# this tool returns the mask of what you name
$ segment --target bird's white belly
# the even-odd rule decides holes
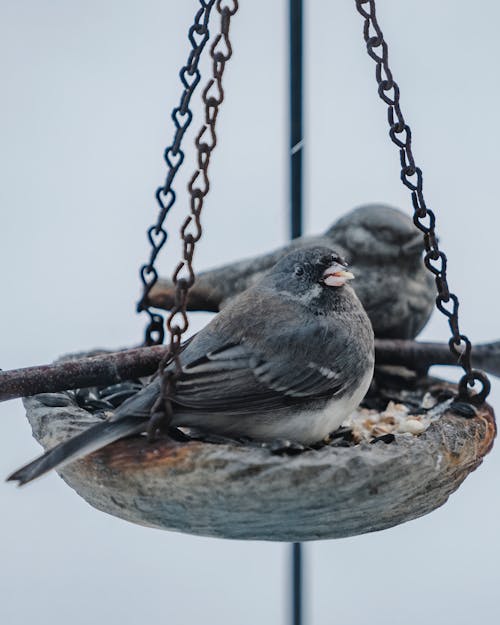
[[[361,384],[352,395],[346,395],[340,398],[332,398],[323,408],[314,410],[305,410],[275,419],[270,419],[266,422],[254,423],[250,436],[257,439],[266,440],[287,439],[307,444],[311,444],[319,441],[338,428],[355,409],[363,399],[370,385],[374,372],[370,370],[363,379]]]
[[[276,411],[238,416],[220,414],[214,414],[209,418],[204,414],[200,414],[195,411],[175,415],[172,424],[176,426],[193,428],[210,433],[234,438],[247,437],[257,441],[273,441],[281,439],[299,442],[303,444],[311,444],[319,441],[339,427],[360,403],[364,397],[370,385],[373,374],[373,368],[371,368],[353,393],[339,398],[334,397],[320,408],[305,408],[298,410],[296,406],[289,409],[282,408]]]

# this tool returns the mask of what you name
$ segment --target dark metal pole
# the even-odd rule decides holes
[[[291,215],[290,232],[291,238],[296,238],[302,236],[302,199],[303,195],[302,174],[303,134],[303,0],[290,0],[290,187]]]
[[[290,0],[289,9],[289,20],[290,42],[289,54],[290,58],[290,235],[292,239],[302,236],[302,213],[303,185],[302,165],[303,145],[303,0]],[[292,625],[302,625],[303,619],[303,582],[302,559],[302,545],[295,542],[292,546]]]
[[[302,543],[292,543],[292,560],[293,564],[292,569],[292,587],[293,591],[292,598],[292,621],[293,625],[302,625],[303,619],[303,582],[302,559]]]

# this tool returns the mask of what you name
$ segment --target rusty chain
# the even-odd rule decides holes
[[[150,318],[145,333],[145,345],[162,345],[164,338],[164,317],[158,313],[153,313],[148,302],[148,295],[158,279],[158,275],[155,265],[156,258],[166,242],[168,235],[163,225],[166,217],[176,200],[176,194],[172,186],[176,175],[184,160],[184,153],[181,147],[183,137],[192,120],[193,115],[190,106],[191,98],[201,78],[199,67],[200,56],[209,38],[208,25],[211,11],[217,0],[200,0],[200,5],[188,33],[191,49],[186,64],[180,71],[180,78],[184,89],[181,96],[179,105],[173,109],[171,116],[175,127],[175,131],[172,144],[165,149],[164,157],[167,167],[167,172],[165,183],[156,190],[156,199],[160,208],[156,224],[150,227],[147,232],[150,248],[150,256],[148,262],[141,267],[140,276],[143,287],[143,292],[137,307],[138,312],[145,311]]]
[[[405,121],[400,106],[400,90],[388,65],[388,47],[376,17],[375,0],[355,0],[358,12],[365,18],[363,32],[368,54],[376,62],[376,78],[378,86],[378,94],[388,107],[389,134],[392,141],[400,150],[401,178],[403,183],[411,192],[414,214],[413,218],[415,225],[424,235],[425,254],[424,261],[428,270],[434,275],[437,289],[436,306],[447,317],[452,335],[449,341],[450,350],[465,373],[459,383],[459,398],[472,403],[482,403],[490,392],[490,383],[487,376],[482,372],[472,368],[471,359],[472,346],[468,337],[460,332],[458,315],[459,301],[457,296],[449,290],[447,275],[447,257],[439,247],[435,231],[435,213],[426,206],[423,193],[423,179],[422,170],[416,165],[412,151],[412,136],[410,127]],[[476,394],[472,394],[471,388],[476,381],[481,383],[481,390]]]
[[[208,173],[211,155],[217,143],[216,124],[220,106],[224,99],[222,80],[226,63],[232,57],[232,48],[229,36],[231,18],[238,9],[238,1],[226,2],[217,0],[216,8],[220,15],[220,30],[209,49],[212,60],[212,76],[202,93],[205,115],[205,121],[195,140],[197,155],[197,167],[188,185],[190,200],[190,213],[181,225],[181,236],[183,243],[183,258],[177,266],[173,274],[173,282],[175,286],[175,300],[166,324],[170,335],[170,341],[167,353],[161,362],[158,370],[161,376],[161,392],[153,407],[148,430],[149,437],[153,438],[157,430],[165,430],[171,421],[172,409],[170,398],[177,379],[182,371],[180,356],[182,337],[189,325],[186,309],[188,292],[195,280],[195,276],[192,263],[196,242],[202,237],[202,228],[200,218],[205,198],[210,188]],[[171,362],[175,362],[175,368],[166,368]]]

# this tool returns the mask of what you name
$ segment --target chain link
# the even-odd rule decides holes
[[[400,107],[400,89],[394,79],[388,63],[388,47],[376,17],[375,0],[355,0],[358,12],[365,18],[363,32],[369,56],[376,62],[376,78],[378,86],[378,94],[388,107],[389,134],[392,141],[400,150],[401,180],[410,191],[414,210],[413,220],[417,228],[423,233],[425,249],[424,263],[428,270],[434,274],[437,290],[436,307],[447,317],[452,336],[449,342],[450,351],[456,356],[458,364],[464,369],[465,373],[459,384],[459,398],[472,403],[481,404],[490,392],[490,382],[483,372],[473,369],[471,363],[472,346],[469,338],[460,332],[458,315],[459,303],[458,297],[450,291],[447,278],[447,257],[439,247],[435,231],[435,213],[426,206],[423,191],[423,179],[422,170],[416,165],[412,150],[412,132],[405,120]],[[478,394],[473,394],[471,388],[477,380],[482,385]]]
[[[164,158],[167,165],[167,173],[164,185],[158,188],[156,192],[156,199],[160,208],[156,224],[148,229],[147,234],[150,245],[150,254],[149,261],[140,268],[140,276],[143,287],[143,294],[137,305],[137,312],[145,311],[149,316],[149,322],[145,331],[145,345],[161,345],[164,340],[164,317],[158,313],[153,313],[148,302],[149,293],[158,280],[158,274],[155,265],[156,258],[166,242],[168,235],[163,225],[166,217],[176,200],[176,194],[172,186],[175,177],[184,160],[184,153],[181,148],[182,139],[192,120],[193,115],[190,106],[191,98],[201,78],[200,71],[198,67],[201,54],[209,38],[208,25],[211,11],[217,0],[200,0],[200,5],[188,33],[191,49],[185,66],[181,69],[179,74],[184,90],[181,96],[179,105],[173,109],[171,116],[175,127],[175,132],[172,144],[164,151]]]
[[[232,48],[229,36],[231,18],[238,9],[238,1],[227,2],[217,0],[216,8],[220,15],[220,31],[215,38],[210,48],[213,76],[208,82],[202,94],[205,114],[205,121],[196,138],[195,143],[197,154],[197,167],[188,185],[190,200],[190,213],[183,222],[181,229],[181,236],[183,244],[183,258],[176,267],[173,276],[173,282],[175,286],[175,300],[166,324],[170,335],[170,344],[166,355],[158,366],[161,377],[161,389],[160,394],[153,408],[148,430],[149,437],[153,438],[158,430],[168,428],[172,415],[171,397],[178,377],[182,371],[180,356],[182,337],[189,325],[186,309],[188,292],[195,280],[193,265],[193,258],[196,242],[202,237],[202,228],[200,218],[206,196],[210,188],[208,173],[211,155],[217,143],[216,124],[220,106],[224,99],[222,80],[226,63],[232,57]],[[172,361],[176,367],[171,369],[166,368]]]

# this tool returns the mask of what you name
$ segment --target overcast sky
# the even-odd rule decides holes
[[[0,103],[0,165],[1,185],[0,268],[3,297],[0,319],[1,369],[48,362],[70,351],[135,344],[142,338],[144,322],[133,310],[139,293],[138,267],[147,257],[146,229],[157,216],[153,193],[165,175],[162,152],[174,133],[169,115],[181,92],[177,73],[188,55],[187,30],[198,3],[193,0],[24,0],[0,0],[0,56],[2,88]],[[0,622],[9,625],[70,625],[146,623],[244,625],[287,623],[288,549],[287,545],[214,540],[142,528],[93,510],[54,474],[22,490],[0,482]],[[475,3],[452,0],[379,0],[379,17],[389,45],[393,70],[402,92],[402,106],[413,131],[415,157],[424,170],[427,202],[437,213],[439,238],[449,258],[450,283],[460,297],[462,328],[475,342],[499,338],[498,247],[498,161],[500,101],[498,35],[500,5],[492,0]],[[308,545],[306,555],[308,625],[396,625],[496,623],[500,620],[499,575],[500,454],[496,448],[443,508],[421,519],[375,534]],[[242,0],[232,26],[234,53],[225,76],[226,99],[219,120],[219,143],[211,167],[212,188],[204,212],[205,233],[195,259],[199,269],[272,248],[287,240],[287,94],[286,1]],[[410,212],[409,195],[399,181],[398,153],[388,140],[385,109],[376,94],[373,63],[365,53],[356,3],[310,0],[307,4],[306,231],[317,233],[349,209],[363,202],[385,201]],[[39,453],[19,400],[0,405],[0,477]],[[179,200],[167,224],[174,233],[188,205],[182,191],[194,164],[191,157],[178,181]],[[421,337],[448,340],[448,324],[436,313]],[[178,245],[171,243],[160,263],[167,274],[180,254]],[[490,401],[499,406],[500,385],[495,379]],[[202,327],[208,316],[193,315],[192,329]]]

